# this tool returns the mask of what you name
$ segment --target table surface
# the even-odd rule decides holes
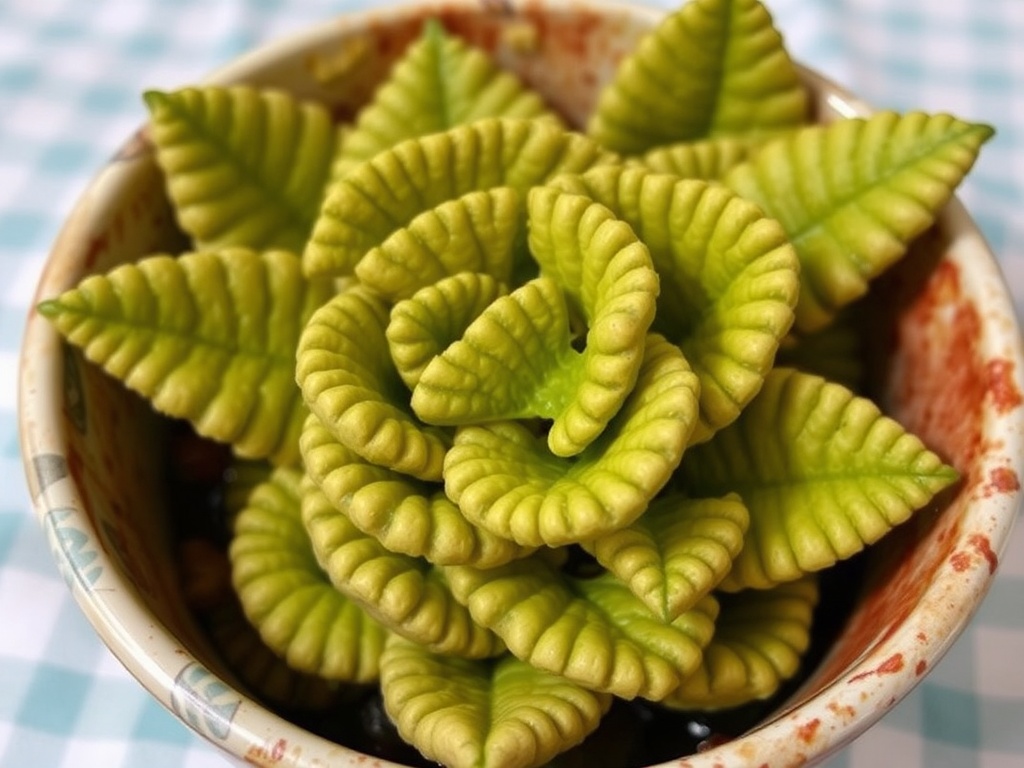
[[[37,277],[60,224],[89,179],[144,117],[141,90],[184,86],[253,45],[372,1],[354,0],[2,0],[0,8],[0,508],[0,765],[224,768],[228,760],[168,714],[127,673],[100,642],[71,599],[31,512],[19,455],[16,418],[18,348]],[[948,112],[998,128],[960,194],[1000,258],[1020,316],[1024,311],[1024,91],[1024,1],[1014,0],[768,0],[793,56],[850,86],[876,106]],[[989,595],[967,630],[928,677],[875,727],[827,763],[829,767],[1018,768],[1024,762],[1024,527],[1018,524]]]

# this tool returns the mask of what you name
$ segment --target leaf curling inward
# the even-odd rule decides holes
[[[799,260],[779,223],[765,216],[759,207],[718,184],[655,173],[641,167],[620,165],[596,168],[579,175],[562,175],[549,185],[594,199],[628,224],[647,247],[661,283],[653,329],[678,343],[701,381],[700,419],[691,441],[702,442],[732,421],[759,390],[765,374],[771,369],[780,341],[792,327],[800,287]]]
[[[374,537],[390,551],[412,557],[421,557],[436,565],[464,564],[487,568],[530,554],[531,550],[499,537],[470,523],[444,494],[442,486],[418,481],[388,469],[366,462],[342,444],[311,413],[306,422],[300,438],[300,450],[307,473],[331,503],[361,531]]]
[[[526,546],[557,546],[589,540],[635,521],[677,468],[696,418],[698,381],[676,346],[651,333],[647,339],[644,361],[635,387],[603,433],[578,456],[567,459],[550,454],[544,438],[539,438],[518,422],[505,422],[460,428],[445,458],[444,475],[446,492],[470,521]]]
[[[489,274],[461,272],[420,289],[411,298],[400,301],[392,308],[386,334],[391,357],[399,374],[407,386],[414,391],[424,371],[433,359],[461,337],[472,322],[505,292],[505,287]]]
[[[808,118],[808,94],[765,6],[757,0],[696,0],[667,15],[620,64],[611,82],[603,89],[586,131],[607,147],[626,155],[640,154],[655,147],[695,139],[724,136],[754,136],[805,123]]]
[[[302,472],[296,469],[279,468],[253,490],[246,505],[235,518],[229,551],[232,569],[232,581],[245,613],[266,644],[296,670],[334,680],[358,683],[374,682],[379,675],[379,660],[387,634],[380,624],[365,613],[363,609],[336,590],[318,564],[301,520],[299,494]]]
[[[765,590],[747,590],[719,597],[721,609],[716,624],[715,635],[705,650],[700,668],[663,702],[669,708],[714,711],[769,698],[787,680],[798,672],[803,655],[809,647],[814,610],[819,598],[817,578],[811,575]]]
[[[555,755],[575,745],[595,729],[612,702],[611,696],[588,690],[565,679],[537,669],[509,655],[488,663],[430,654],[414,644],[394,636],[388,642],[382,661],[382,690],[386,709],[403,738],[430,759],[455,768],[530,768],[546,764]]]
[[[301,101],[286,91],[241,85],[227,87],[207,85],[170,92],[150,91],[144,95],[150,111],[150,134],[179,223],[202,251],[241,245],[259,250],[277,248],[300,252],[309,236],[319,211],[336,139],[331,116],[326,106],[310,101]]]
[[[88,359],[150,401],[159,412],[189,421],[200,435],[231,445],[238,456],[251,459],[268,458],[279,466],[298,462],[297,438],[307,410],[295,384],[293,354],[306,319],[334,292],[330,281],[303,277],[298,257],[289,251],[255,251],[245,248],[226,248],[218,251],[191,253],[176,256],[157,254],[84,279],[78,286],[38,307],[70,343],[81,348]]]
[[[391,359],[386,334],[389,310],[383,300],[360,286],[355,286],[334,297],[314,313],[299,338],[295,374],[304,399],[311,410],[339,441],[366,460],[424,480],[440,480],[444,455],[451,439],[438,429],[421,425],[408,411],[408,393]]]
[[[473,191],[423,212],[367,252],[355,265],[355,275],[363,285],[374,290],[388,301],[395,302],[410,298],[416,292],[458,272],[485,273],[506,284],[511,284],[515,265],[525,254],[525,208],[522,195],[511,187],[496,187],[492,189]]]
[[[389,551],[374,537],[362,532],[336,508],[308,476],[301,487],[301,514],[317,560],[336,588],[356,602],[389,630],[434,652],[468,658],[487,658],[501,653],[505,648],[500,639],[472,619],[467,609],[455,600],[441,571],[424,560]]]
[[[462,604],[467,605],[474,619],[500,636],[514,656],[538,668],[562,676],[592,690],[608,692],[625,699],[641,697],[657,701],[670,694],[679,684],[699,667],[703,647],[711,640],[719,607],[714,597],[708,594],[690,610],[668,623],[652,614],[621,582],[607,574],[588,579],[576,579],[558,572],[536,555],[486,571],[458,565],[445,568],[453,593]]]
[[[749,158],[753,152],[751,141],[733,137],[716,138],[682,142],[666,145],[650,150],[635,160],[652,172],[674,175],[683,179],[706,180],[720,180],[735,166]]]
[[[331,180],[338,180],[354,167],[403,140],[442,131],[486,117],[544,119],[561,126],[561,120],[547,106],[539,94],[528,88],[512,73],[498,66],[488,54],[445,30],[439,20],[428,19],[419,38],[411,43],[392,68],[385,82],[375,91],[372,101],[362,109],[339,143],[331,169]]]
[[[668,622],[694,606],[698,600],[717,586],[729,571],[744,542],[744,535],[749,524],[749,514],[739,497],[733,494],[717,499],[690,499],[674,493],[656,498],[644,514],[631,525],[582,545],[602,565],[619,578],[656,615]]]
[[[990,126],[965,122],[947,114],[880,112],[868,118],[851,118],[824,125],[806,127],[762,147],[754,158],[731,169],[723,182],[781,222],[801,260],[801,294],[796,310],[796,328],[807,333],[828,325],[842,307],[867,293],[868,283],[905,255],[909,243],[934,223],[938,215],[977,158],[980,148],[994,133]]]
[[[561,172],[579,172],[595,165],[613,162],[617,157],[586,136],[560,128],[547,121],[505,118],[487,118],[441,132],[403,141],[353,168],[330,188],[302,257],[305,274],[348,275],[368,250],[381,244],[393,232],[409,224],[418,214],[472,191],[511,186],[521,193]]]
[[[957,472],[898,423],[883,414],[873,402],[823,378],[792,369],[776,368],[766,378],[764,387],[736,421],[705,444],[689,449],[676,477],[689,494],[710,496],[731,491],[741,495],[751,515],[745,543],[720,589],[734,591],[747,587],[766,588],[821,570],[862,550],[931,501],[937,493],[957,480]]]

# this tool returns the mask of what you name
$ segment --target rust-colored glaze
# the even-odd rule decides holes
[[[83,259],[83,265],[86,270],[92,270],[98,261],[100,256],[106,251],[109,246],[108,234],[104,232],[90,240]]]
[[[1019,406],[1024,402],[1024,398],[1014,382],[1012,362],[1006,359],[998,358],[989,361],[986,365],[986,370],[988,381],[988,388],[995,408],[998,413],[1003,414]]]
[[[821,725],[821,719],[815,718],[801,725],[797,729],[796,734],[799,739],[805,743],[809,744],[813,742],[816,734]]]
[[[886,659],[876,668],[851,677],[849,682],[853,682],[875,675],[893,674],[899,672],[904,668],[905,664],[902,653],[896,653]]]
[[[244,758],[247,763],[264,768],[277,765],[285,758],[288,745],[287,739],[279,738],[272,743],[266,743],[250,747]]]
[[[836,717],[845,721],[854,719],[857,713],[856,709],[851,705],[842,705],[835,701],[829,701],[828,708]]]
[[[990,573],[994,573],[998,566],[998,558],[992,548],[988,537],[980,533],[970,534],[968,540],[971,545],[977,552],[988,564]]]
[[[1020,489],[1020,481],[1016,473],[1013,469],[1006,467],[994,468],[990,473],[989,478],[989,483],[985,488],[992,493],[1013,493]]]
[[[972,558],[970,554],[962,551],[951,554],[949,561],[954,570],[959,573],[962,573],[970,568],[972,562]]]
[[[917,663],[915,667],[915,674],[918,678],[923,675],[927,668],[927,663],[924,659],[920,659]]]

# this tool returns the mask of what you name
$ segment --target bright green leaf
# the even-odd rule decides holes
[[[654,172],[674,175],[684,179],[711,180],[720,180],[732,168],[748,158],[753,151],[749,141],[731,137],[718,138],[683,142],[658,147],[643,154],[638,160],[646,168]]]

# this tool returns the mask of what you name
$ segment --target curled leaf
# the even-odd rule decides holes
[[[391,360],[386,334],[388,311],[383,300],[357,285],[337,295],[314,313],[299,338],[295,374],[304,399],[311,410],[339,441],[368,461],[426,480],[439,480],[448,438],[437,429],[423,427],[407,410],[408,393]]]
[[[813,331],[828,323],[840,308],[866,293],[870,281],[903,256],[910,241],[934,223],[939,212],[973,164],[983,143],[994,134],[989,126],[964,122],[946,114],[881,112],[867,119],[853,118],[806,128],[764,146],[755,158],[732,169],[724,183],[780,221],[796,249],[802,265],[800,301],[796,310],[796,325],[802,331]]]
[[[769,132],[806,122],[808,95],[766,8],[757,0],[695,0],[665,17],[620,64],[613,79],[603,90],[586,131],[604,145],[622,154],[638,154],[657,146],[701,138]]]
[[[246,506],[237,516],[229,552],[232,565],[232,580],[247,617],[259,631],[263,640],[295,669],[327,678],[355,682],[370,682],[378,677],[378,664],[386,634],[384,629],[358,606],[336,590],[318,565],[300,516],[299,488],[302,472],[289,468],[280,468],[253,491]]]
[[[294,382],[294,350],[307,318],[334,291],[329,281],[304,279],[297,255],[284,251],[257,252],[240,247],[174,256],[156,255],[83,280],[77,287],[40,305],[39,309],[71,343],[82,348],[87,358],[146,398],[162,413],[190,421],[200,435],[231,445],[240,457],[269,458],[279,465],[297,462],[297,438],[307,411]]]
[[[334,150],[335,134],[331,116],[325,105],[300,101],[287,92],[239,85],[230,87],[212,86],[188,88],[170,93],[150,91],[145,96],[151,115],[151,136],[156,146],[156,157],[165,174],[168,190],[180,223],[201,251],[239,245],[259,250],[277,248],[300,252],[309,236],[318,213]]]
[[[438,653],[473,658],[484,658],[496,655],[503,650],[503,644],[493,633],[474,622],[467,609],[454,599],[442,573],[425,560],[389,551],[375,538],[361,531],[335,507],[319,488],[310,480],[302,489],[302,517],[318,560],[337,589],[363,606],[368,613],[393,632]]]
[[[300,450],[308,475],[335,507],[363,532],[375,537],[390,551],[414,557],[421,557],[435,564],[465,564],[488,568],[528,554],[531,550],[499,537],[470,523],[444,494],[441,486],[422,482],[363,460],[336,440],[314,415],[309,415],[300,439]]]
[[[552,757],[579,742],[596,728],[611,702],[609,695],[592,692],[559,676],[546,673],[507,655],[492,663],[435,655],[396,636],[389,641],[382,662],[382,689],[385,706],[403,738],[430,759],[455,768],[530,768],[546,764]]]
[[[356,265],[355,272],[361,283],[393,303],[409,298],[417,291],[460,272],[485,273],[506,284],[510,283],[517,255],[525,249],[525,210],[520,193],[508,186],[470,192],[417,215],[407,226],[395,231],[380,245],[370,249]]]
[[[809,646],[812,621],[818,598],[817,579],[813,575],[766,590],[747,590],[718,598],[721,609],[716,622],[715,635],[705,649],[700,668],[663,702],[669,708],[712,710],[728,708],[767,698],[774,694],[784,682],[797,673],[803,655]]]
[[[639,158],[639,162],[648,169],[654,172],[674,175],[684,179],[718,180],[724,177],[728,171],[748,158],[752,152],[750,141],[732,137],[719,137],[717,138],[683,142],[657,147],[646,152]]]
[[[568,460],[549,453],[545,439],[536,436],[520,423],[508,422],[460,428],[445,459],[444,474],[446,491],[470,521],[526,546],[557,546],[591,539],[627,525],[643,513],[651,499],[662,488],[677,467],[696,418],[697,380],[677,348],[658,336],[649,335],[636,387],[604,432],[579,455]]]
[[[958,477],[956,472],[868,399],[858,397],[844,387],[793,369],[777,368],[769,374],[760,393],[737,420],[708,443],[689,450],[679,472],[684,485],[691,494],[714,495],[734,491],[742,497],[751,515],[746,541],[721,587],[732,591],[745,587],[766,588],[825,568],[856,553],[905,520]]]
[[[606,574],[586,580],[562,575],[536,556],[487,570],[455,565],[445,569],[454,595],[468,607],[474,619],[499,635],[517,658],[548,672],[559,675],[595,691],[608,692],[629,700],[638,696],[656,701],[665,697],[699,667],[703,647],[711,640],[718,606],[712,595],[702,598],[694,608],[668,623],[655,616],[622,583]]]
[[[565,130],[548,121],[505,118],[488,118],[423,137],[404,141],[357,166],[331,187],[303,255],[303,266],[307,274],[349,274],[368,250],[381,244],[393,232],[409,224],[418,214],[472,191],[507,186],[523,192],[561,172],[579,172],[594,165],[612,161],[614,156],[590,138]]]
[[[338,180],[356,165],[406,139],[442,131],[455,126],[488,117],[543,118],[558,124],[559,120],[536,92],[525,87],[517,77],[498,66],[490,56],[455,36],[448,34],[437,19],[428,19],[421,36],[408,47],[374,95],[373,100],[360,111],[354,125],[343,135],[331,171],[332,178]]]
[[[494,278],[487,274],[462,272],[422,288],[410,298],[399,302],[392,309],[386,333],[391,355],[399,374],[410,389],[415,388],[428,364],[451,344],[459,339],[474,320],[505,292],[503,286]]]
[[[779,343],[791,327],[799,294],[799,261],[781,226],[754,205],[718,184],[653,173],[641,167],[610,166],[555,179],[551,185],[596,199],[630,225],[647,248],[660,279],[660,292],[653,329],[677,342],[700,379],[700,421],[691,440],[701,442],[732,421],[759,390],[765,374],[771,369]]]
[[[719,499],[689,499],[673,493],[655,500],[641,517],[630,525],[584,544],[585,549],[618,578],[656,615],[667,621],[671,621],[694,606],[698,600],[718,585],[728,572],[743,545],[749,518],[746,508],[737,496],[732,495]]]

